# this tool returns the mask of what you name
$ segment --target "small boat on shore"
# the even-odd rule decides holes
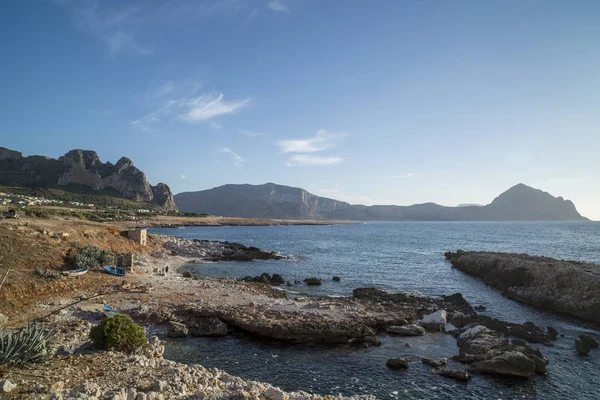
[[[88,267],[84,267],[74,270],[67,271],[66,270],[65,275],[70,276],[79,276],[84,274],[88,272]]]
[[[124,269],[113,266],[104,266],[104,270],[108,273],[117,276],[125,276],[126,274]]]
[[[115,310],[111,307],[107,305],[103,305],[102,311],[104,315],[108,317],[112,317],[116,315],[121,314]]]

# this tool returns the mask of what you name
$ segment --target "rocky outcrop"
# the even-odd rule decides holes
[[[463,271],[481,278],[484,282],[502,290],[505,295],[516,300],[548,310],[577,317],[594,322],[600,322],[600,266],[573,261],[558,260],[550,258],[518,254],[483,252],[466,252],[458,249],[458,251],[445,253],[445,257],[450,260],[453,266]]]
[[[167,185],[160,183],[154,187],[149,184],[144,173],[136,167],[129,158],[123,157],[114,165],[109,162],[103,164],[95,151],[76,149],[68,152],[57,160],[48,157],[36,156],[23,157],[21,153],[0,147],[0,185],[34,187],[50,187],[68,190],[73,187],[83,186],[89,188],[91,193],[112,194],[116,193],[120,196],[133,201],[157,204],[167,210],[177,210],[171,191]]]
[[[190,323],[189,332],[191,336],[198,337],[219,337],[228,335],[228,330],[227,325],[217,318],[199,318],[194,320]]]
[[[406,324],[408,325],[396,326],[391,326],[386,328],[386,332],[390,334],[401,336],[421,336],[426,334],[426,329],[418,325],[414,324]]]
[[[459,348],[459,355],[454,358],[460,362],[473,363],[468,367],[469,371],[477,373],[485,373],[516,377],[529,377],[538,374],[546,374],[548,360],[544,358],[540,351],[526,345],[524,341],[509,341],[503,334],[480,325],[476,325],[464,330],[457,339],[457,344]]]
[[[8,160],[9,161],[15,161],[19,160],[23,158],[23,154],[19,152],[2,147],[0,147],[0,161]]]
[[[159,183],[155,186],[151,186],[153,197],[152,202],[159,205],[164,209],[170,211],[177,211],[178,209],[175,202],[174,197],[168,185],[163,183]]]
[[[393,359],[388,359],[386,362],[386,366],[391,369],[397,370],[402,369],[407,369],[409,366],[409,362],[407,359],[403,358],[391,358]]]
[[[439,310],[426,316],[419,322],[421,326],[428,330],[435,331],[441,331],[445,326],[447,322],[447,314],[445,310]]]
[[[248,247],[238,243],[213,241],[206,240],[177,238],[177,237],[162,235],[156,235],[163,243],[164,248],[169,251],[174,255],[195,258],[205,261],[251,261],[255,259],[268,260],[268,259],[277,260],[286,258],[278,253],[265,251],[255,247]],[[270,283],[271,276],[265,283]]]

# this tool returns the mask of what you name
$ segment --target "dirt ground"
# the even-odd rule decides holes
[[[0,289],[0,313],[8,317],[12,324],[18,324],[29,316],[34,305],[45,299],[57,296],[72,296],[76,293],[100,290],[103,286],[115,285],[115,278],[100,272],[92,271],[82,276],[56,280],[40,278],[35,272],[36,267],[53,273],[70,269],[65,264],[64,258],[68,252],[74,250],[74,244],[81,247],[91,245],[117,253],[148,254],[161,246],[150,238],[148,246],[137,245],[120,234],[122,228],[117,225],[110,225],[77,221],[68,221],[52,219],[23,218],[19,220],[0,220],[0,281],[5,280]]]

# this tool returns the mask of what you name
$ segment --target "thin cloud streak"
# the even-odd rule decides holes
[[[203,122],[215,117],[224,115],[234,113],[250,104],[251,99],[247,99],[232,101],[225,101],[223,93],[215,94],[208,93],[195,97],[187,98],[176,100],[170,100],[162,107],[138,119],[131,122],[131,125],[149,132],[154,124],[177,119],[192,123]],[[213,128],[221,126],[220,124],[215,124]]]
[[[344,160],[342,157],[332,156],[326,157],[307,155],[294,155],[287,161],[286,165],[287,167],[308,166],[320,166],[335,165],[340,163]]]
[[[393,176],[391,176],[390,179],[406,179],[415,177],[419,175],[420,174],[414,173],[406,173],[408,174]]]
[[[238,154],[229,148],[224,148],[220,150],[221,152],[226,153],[230,155],[233,162],[234,166],[238,167],[242,167],[245,160]]]
[[[204,121],[216,116],[233,113],[242,108],[248,105],[251,101],[250,99],[246,99],[228,102],[224,100],[223,101],[224,95],[221,93],[217,95],[211,94],[206,94],[192,99],[184,103],[184,107],[189,108],[182,116],[183,119],[191,122],[199,122]]]
[[[270,1],[267,3],[267,7],[273,11],[277,12],[281,12],[290,13],[290,9],[279,0],[272,0],[274,1]]]
[[[308,153],[321,151],[330,148],[335,144],[332,141],[336,138],[343,136],[339,134],[333,134],[323,129],[321,129],[312,137],[304,139],[299,139],[281,140],[276,143],[282,152],[287,153]]]

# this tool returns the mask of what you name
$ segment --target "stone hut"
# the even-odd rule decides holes
[[[133,230],[128,230],[127,233],[127,237],[131,240],[132,240],[141,245],[146,245],[147,243],[147,230],[145,229],[135,229]]]
[[[131,273],[135,272],[134,265],[134,255],[131,253],[127,253],[121,255],[116,258],[116,266],[122,268]]]

